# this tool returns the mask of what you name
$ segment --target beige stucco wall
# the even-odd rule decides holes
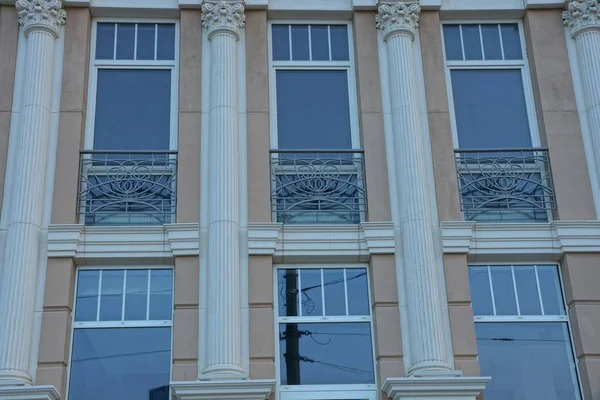
[[[381,90],[381,83],[379,71],[377,33],[375,22],[375,12],[367,11],[356,11],[354,15],[353,23],[354,33],[354,45],[360,128],[361,136],[361,146],[365,153],[365,164],[367,195],[368,221],[391,221],[391,214],[386,153],[385,135],[384,131]]]
[[[65,39],[58,140],[51,223],[77,223],[77,198],[79,166],[79,152],[83,147],[87,106],[87,95],[91,26],[91,18],[88,8],[67,8],[68,17],[65,28]]]
[[[0,60],[3,60],[0,64],[0,98],[0,204],[2,204],[9,137],[13,95],[14,82],[16,67],[17,46],[18,38],[18,21],[16,9],[12,6],[0,6]]]
[[[566,44],[565,32],[561,17],[561,10],[529,10],[523,20],[537,115],[542,141],[549,149],[558,207],[558,218],[564,220],[597,219],[595,210],[578,115]]]
[[[182,10],[180,17],[180,50],[179,83],[178,167],[177,188],[177,222],[184,223],[199,222],[200,204],[200,145],[201,111],[201,61],[202,41],[201,10]]]

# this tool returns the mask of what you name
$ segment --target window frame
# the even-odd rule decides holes
[[[378,400],[378,383],[375,338],[373,319],[372,300],[369,268],[367,264],[274,264],[273,269],[274,284],[273,288],[275,317],[274,322],[275,356],[276,400],[303,400],[346,399],[359,397],[363,400]],[[372,360],[374,379],[374,384],[335,384],[313,385],[282,385],[281,380],[280,348],[278,339],[280,323],[364,323],[366,322],[370,324]],[[369,316],[325,316],[297,317],[279,316],[278,271],[289,269],[365,269],[367,280],[367,293],[369,301]],[[346,301],[349,296],[346,291]]]
[[[170,350],[169,375],[169,399],[172,396],[170,384],[172,380],[173,368],[173,347],[174,339],[173,330],[175,286],[175,268],[171,265],[86,265],[86,266],[76,266],[74,287],[73,294],[73,305],[71,321],[68,361],[66,368],[67,379],[66,380],[66,388],[64,396],[64,400],[69,400],[70,393],[71,373],[73,350],[73,342],[76,329],[95,329],[110,328],[114,329],[123,328],[151,328],[170,327],[170,341],[169,346]],[[75,319],[77,303],[77,293],[79,281],[79,271],[133,270],[156,270],[158,269],[167,269],[172,271],[173,283],[171,297],[171,304],[173,308],[170,320],[161,320],[119,321],[88,321],[76,322]]]
[[[559,263],[553,262],[538,262],[534,261],[529,263],[519,262],[514,263],[508,262],[467,262],[467,268],[488,266],[488,275],[491,268],[502,266],[510,266],[513,274],[513,288],[516,294],[516,285],[514,277],[514,268],[527,267],[552,266],[556,268],[559,283],[562,302],[565,311],[565,315],[527,315],[477,316],[473,314],[474,324],[483,323],[535,323],[544,322],[561,324],[562,323],[566,324],[569,342],[569,347],[572,357],[569,367],[574,368],[579,396],[578,400],[585,400],[581,376],[577,360],[577,356],[571,322],[569,315],[569,308],[567,303],[563,277],[561,268]],[[540,305],[544,305],[540,293],[540,288],[536,272],[536,279],[538,286],[538,294],[540,297]],[[491,286],[492,302],[494,301],[493,294],[493,289]],[[472,298],[470,304],[472,309]],[[477,339],[476,333],[474,338]]]
[[[541,146],[541,141],[535,105],[534,95],[528,59],[522,20],[508,19],[500,19],[478,20],[445,20],[441,22],[440,29],[442,40],[442,50],[449,110],[453,143],[455,150],[460,150],[459,144],[451,76],[451,70],[468,70],[503,69],[520,70],[523,84],[523,90],[531,141],[531,148],[537,148]],[[519,60],[447,60],[446,53],[445,39],[443,29],[445,25],[493,25],[496,24],[517,24],[519,32],[519,36],[523,58]],[[483,49],[483,43],[481,45]]]
[[[285,20],[277,19],[268,21],[268,53],[269,87],[270,129],[270,147],[274,150],[278,149],[277,110],[277,98],[276,75],[277,70],[330,70],[347,71],[350,126],[351,150],[360,150],[361,146],[358,112],[358,103],[353,33],[351,21],[345,20]],[[348,34],[348,61],[273,61],[273,54],[272,25],[346,25]],[[309,52],[313,51],[309,44]]]
[[[169,148],[164,150],[177,150],[178,128],[179,65],[180,49],[180,27],[179,20],[173,19],[114,18],[102,17],[93,19],[92,23],[89,66],[88,90],[86,115],[87,115],[85,130],[84,149],[89,150],[94,150],[94,138],[98,74],[98,69],[128,69],[132,70],[147,69],[171,70],[170,116]],[[169,24],[174,24],[175,28],[174,55],[174,60],[96,60],[97,23],[127,23],[136,24],[140,23]],[[134,47],[134,56],[136,51]]]

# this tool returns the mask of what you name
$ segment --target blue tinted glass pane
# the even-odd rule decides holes
[[[500,41],[500,32],[497,24],[491,25],[481,25],[482,36],[483,40],[485,55],[486,60],[502,60],[502,53]]]
[[[311,25],[311,40],[312,56],[312,60],[319,61],[325,61],[329,60],[329,50],[328,27],[325,25]]]
[[[94,139],[94,150],[169,150],[170,122],[171,75],[170,70],[135,70],[99,69],[98,74]]]
[[[172,301],[173,281],[172,270],[151,270],[150,304],[149,320],[171,320],[173,311]]]
[[[79,272],[78,276],[75,315],[75,321],[96,321],[97,317],[98,294],[99,284],[99,279],[100,271],[96,270],[84,270]]]
[[[331,59],[334,61],[348,61],[349,59],[348,34],[347,25],[330,25],[331,47]]]
[[[519,30],[517,24],[502,24],[501,27],[502,37],[505,59],[522,59],[521,43],[520,38]]]
[[[122,320],[123,292],[123,288],[124,270],[103,270],[102,275],[101,295],[100,304],[100,321],[118,321]]]
[[[479,25],[468,25],[462,25],[462,30],[464,47],[465,57],[466,60],[482,60],[481,41],[480,42]]]
[[[497,315],[517,315],[516,299],[515,298],[513,281],[510,267],[506,266],[495,266],[491,268],[491,273],[494,297]]]
[[[444,38],[446,57],[447,60],[463,60],[462,49],[460,34],[460,25],[443,25]]]
[[[113,59],[114,55],[114,44],[115,24],[111,23],[98,23],[97,26],[96,51],[95,59]]]
[[[126,270],[126,287],[125,310],[125,320],[145,320],[147,312],[148,272],[147,270]]]
[[[344,286],[344,276],[343,269],[324,269],[323,272],[324,277],[325,303],[325,315],[332,316],[346,315],[345,289]]]
[[[69,396],[71,400],[131,400],[135,399],[154,400],[168,400],[171,359],[170,351],[171,341],[169,327],[152,328],[74,329]]]
[[[298,297],[299,292],[298,287],[299,270],[295,269],[280,269],[278,272],[278,290],[279,316],[295,316],[299,315],[298,304],[299,306]]]
[[[558,269],[554,266],[538,266],[538,274],[544,311],[546,315],[565,315],[564,305],[562,295],[561,286],[558,274]]]
[[[483,393],[485,400],[580,400],[567,327],[564,323],[513,323],[476,323],[476,332],[480,366],[482,376],[491,376],[492,380]]]
[[[292,49],[292,60],[309,60],[309,53],[308,30],[308,25],[291,25]]]
[[[157,60],[174,60],[175,40],[175,24],[158,24],[157,51]]]
[[[154,46],[156,37],[155,36],[155,24],[138,24],[137,43],[137,60],[154,60]]]
[[[321,279],[321,269],[300,269],[301,285],[301,298],[302,316],[323,316],[322,288]]]
[[[289,25],[272,25],[272,42],[273,60],[277,61],[280,60],[290,60],[289,37]]]
[[[276,75],[277,95],[277,113],[278,149],[351,149],[351,139],[349,106],[347,72],[331,70],[279,70]]]
[[[477,316],[486,315],[494,315],[491,293],[489,282],[489,276],[487,267],[469,267],[469,275],[470,289],[472,302],[473,314]]]
[[[133,60],[134,58],[135,25],[136,24],[117,24],[117,40],[116,59],[123,60]]]
[[[488,70],[451,70],[451,76],[454,105],[460,149],[531,148],[531,140],[521,72],[517,69],[490,69]]]
[[[357,384],[374,384],[374,374],[370,323],[312,323],[308,324],[280,324],[280,371],[282,385]]]
[[[532,266],[520,266],[514,267],[514,271],[517,290],[520,310],[522,315],[541,315],[541,311],[534,267]]]
[[[368,292],[367,273],[366,269],[346,269],[348,299],[348,305],[349,315],[370,315],[370,304]]]

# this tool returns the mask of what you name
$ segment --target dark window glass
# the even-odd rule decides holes
[[[125,320],[131,321],[134,320],[147,320],[147,305],[148,301],[147,297],[148,291],[148,270],[127,270],[126,273],[125,316]]]
[[[174,60],[175,42],[175,24],[158,24],[157,51],[157,60]]]
[[[451,75],[454,104],[459,144],[460,149],[528,148],[532,147],[521,73],[520,69],[488,69],[486,70],[452,70]]]
[[[155,33],[155,24],[138,24],[137,43],[137,60],[154,60],[155,58],[154,52],[155,48]]]
[[[278,290],[279,316],[295,316],[299,315],[298,304],[298,286],[299,270],[293,269],[282,269],[278,271]]]
[[[463,60],[462,49],[460,34],[460,25],[443,25],[444,38],[446,57],[447,60]]]
[[[517,24],[502,24],[501,28],[505,59],[509,60],[514,59],[523,59],[521,48],[521,44],[519,30]]]
[[[326,61],[330,60],[329,53],[328,25],[311,25],[311,38],[312,56],[312,60],[319,61]]]
[[[496,266],[491,268],[491,273],[496,311],[496,315],[518,315],[517,311],[515,295],[511,269],[507,266]]]
[[[122,321],[123,289],[124,270],[104,270],[102,273],[101,296],[100,301],[100,321]]]
[[[78,277],[75,316],[75,321],[97,321],[98,290],[100,270],[84,270],[79,272]]]
[[[540,284],[541,294],[545,315],[565,315],[564,305],[561,290],[561,286],[558,274],[558,269],[554,266],[538,266],[538,276]]]
[[[487,267],[469,267],[469,277],[473,314],[477,316],[486,315],[494,315],[489,280],[489,276]]]
[[[502,60],[502,53],[498,25],[494,24],[495,25],[481,25],[482,36],[483,40],[485,55],[485,60]]]
[[[173,287],[173,281],[172,270],[165,270],[155,269],[151,271],[150,300],[149,320],[171,320],[173,311],[172,299]]]
[[[135,27],[135,24],[117,24],[117,38],[116,59],[121,60],[133,60],[134,58]]]
[[[335,316],[346,315],[345,289],[344,284],[344,273],[343,269],[325,269],[323,270],[325,297],[325,315],[330,316]]]
[[[541,311],[534,267],[532,266],[519,266],[514,268],[514,272],[518,296],[520,311],[521,315],[541,315]]]
[[[370,304],[368,292],[367,273],[366,269],[347,269],[346,272],[347,280],[348,302],[349,315],[369,315],[369,304]]]
[[[278,61],[284,60],[285,61],[290,61],[289,36],[289,25],[272,25],[272,42],[273,60]]]
[[[482,60],[481,41],[480,42],[479,25],[462,25],[462,30],[464,47],[465,57],[466,60]]]
[[[302,316],[319,316],[323,315],[322,289],[321,278],[321,269],[304,269],[300,270],[301,278],[301,294]]]
[[[277,98],[277,113],[278,149],[351,149],[350,119],[347,72],[343,70],[280,70],[276,72]]]
[[[348,61],[349,59],[348,34],[347,25],[330,25],[331,49],[331,61]]]
[[[485,400],[579,400],[579,395],[567,325],[563,323],[489,323],[476,323],[476,332],[480,366],[482,376],[491,376],[492,380],[484,392]]]
[[[309,60],[309,52],[308,25],[291,25],[292,51],[292,59],[294,60],[305,61]]]
[[[171,79],[171,70],[136,70],[114,69],[100,69],[98,73],[94,141],[94,150],[168,150],[170,133]]]
[[[114,56],[115,23],[98,23],[97,26],[96,49],[96,59],[108,59],[112,60]]]
[[[280,363],[281,381],[282,385],[341,384],[374,384],[374,376],[371,331],[370,323],[308,323],[304,324],[280,324]]]
[[[168,400],[171,358],[170,351],[171,344],[170,327],[158,328],[116,328],[74,329],[69,396],[69,400],[146,400]]]

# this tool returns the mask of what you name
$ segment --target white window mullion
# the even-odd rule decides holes
[[[123,279],[122,300],[122,304],[121,321],[125,321],[126,298],[127,278],[127,270],[123,270]]]
[[[96,312],[96,321],[99,321],[100,319],[100,312],[102,296],[102,291],[101,293],[102,287],[102,270],[99,271],[98,291],[97,314]]]

